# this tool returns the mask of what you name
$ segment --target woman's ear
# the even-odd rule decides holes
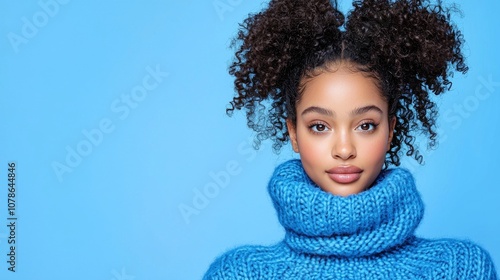
[[[389,151],[391,147],[391,143],[393,138],[394,132],[396,122],[396,118],[395,116],[390,119],[389,128],[389,134],[387,147],[387,151]]]
[[[299,153],[299,150],[297,141],[297,137],[296,128],[292,121],[293,120],[287,119],[286,123],[292,146],[293,150],[297,153]]]

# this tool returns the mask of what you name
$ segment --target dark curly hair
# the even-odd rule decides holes
[[[412,156],[421,164],[423,159],[415,142],[415,133],[424,133],[428,138],[428,147],[435,147],[437,134],[435,128],[437,109],[430,94],[439,95],[451,88],[450,78],[454,70],[464,73],[468,70],[461,49],[464,41],[461,33],[450,21],[451,8],[445,8],[440,3],[432,4],[424,0],[374,0],[354,1],[352,10],[346,17],[338,10],[336,1],[322,0],[271,0],[268,7],[259,13],[251,15],[241,24],[238,34],[231,45],[238,50],[228,72],[235,77],[235,88],[237,92],[226,111],[230,117],[235,110],[246,109],[247,125],[256,132],[255,148],[259,148],[262,140],[269,139],[274,141],[273,147],[276,153],[289,139],[286,123],[287,118],[296,123],[296,103],[302,93],[302,81],[327,70],[332,63],[346,62],[352,69],[375,79],[389,107],[389,118],[396,117],[395,133],[385,160],[387,164],[399,165],[403,146],[406,146],[406,155]]]

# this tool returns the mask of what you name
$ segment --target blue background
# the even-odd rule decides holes
[[[241,21],[251,12],[256,12],[265,6],[262,1],[219,0],[215,1],[50,1],[0,1],[0,95],[0,252],[0,279],[199,279],[216,256],[233,247],[245,244],[271,244],[282,239],[283,232],[266,191],[266,185],[275,165],[296,155],[286,146],[280,155],[274,155],[268,143],[258,152],[251,150],[252,133],[246,128],[244,115],[240,113],[229,119],[225,114],[226,106],[234,94],[232,80],[226,71],[234,53],[228,46]],[[494,0],[478,2],[460,0],[464,15],[453,18],[468,40],[465,50],[470,68],[468,75],[455,75],[453,91],[436,100],[441,108],[441,142],[438,150],[425,152],[426,166],[405,163],[414,173],[426,206],[426,215],[418,231],[419,235],[431,238],[448,237],[472,240],[487,249],[500,270],[500,190],[498,180],[500,100],[499,38],[498,34],[500,2]],[[7,272],[7,162],[17,163],[17,254],[16,273]],[[342,1],[343,10],[347,11],[351,1]],[[190,216],[180,213],[191,206]],[[200,198],[204,190],[210,197]],[[80,159],[73,153],[80,151]]]

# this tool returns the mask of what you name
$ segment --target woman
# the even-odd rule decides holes
[[[452,70],[464,73],[468,70],[461,51],[463,40],[461,33],[449,21],[450,12],[441,6],[418,0],[375,0],[355,1],[353,11],[345,19],[335,3],[325,0],[305,1],[275,0],[265,10],[246,19],[234,43],[239,48],[229,72],[235,76],[236,94],[227,113],[245,108],[247,114],[248,126],[257,132],[256,143],[271,138],[277,151],[290,139],[294,151],[300,154],[300,160],[290,160],[277,167],[269,183],[269,191],[280,220],[286,231],[285,240],[273,246],[246,246],[234,249],[217,258],[205,275],[206,279],[496,279],[496,272],[489,255],[484,249],[470,242],[448,239],[433,240],[416,237],[415,231],[423,216],[424,207],[411,174],[406,170],[389,166],[399,166],[402,152],[422,163],[422,158],[414,141],[416,132],[422,132],[429,137],[429,146],[435,145],[437,135],[435,129],[437,108],[431,98],[449,89]]]

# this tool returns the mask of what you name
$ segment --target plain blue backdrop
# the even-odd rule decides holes
[[[231,119],[225,115],[225,107],[234,94],[232,80],[226,71],[234,53],[228,46],[242,19],[265,6],[265,2],[233,0],[187,1],[82,1],[68,0],[14,1],[0,0],[0,53],[0,201],[0,279],[136,279],[200,279],[214,258],[228,249],[243,244],[271,244],[282,239],[283,232],[266,191],[266,184],[275,166],[295,155],[287,146],[276,156],[267,144],[257,152],[251,149],[252,133],[246,128],[244,114],[238,113]],[[472,240],[487,249],[500,270],[500,186],[498,182],[500,85],[499,2],[494,0],[478,2],[459,0],[464,17],[455,14],[454,21],[463,31],[467,42],[465,50],[470,68],[468,75],[455,75],[453,90],[439,99],[441,140],[438,150],[424,152],[426,165],[420,166],[404,162],[414,173],[426,206],[426,214],[417,234],[430,238],[448,237]],[[15,161],[17,177],[16,216],[16,273],[8,272],[7,165]],[[342,1],[342,8],[347,12],[351,1]]]

